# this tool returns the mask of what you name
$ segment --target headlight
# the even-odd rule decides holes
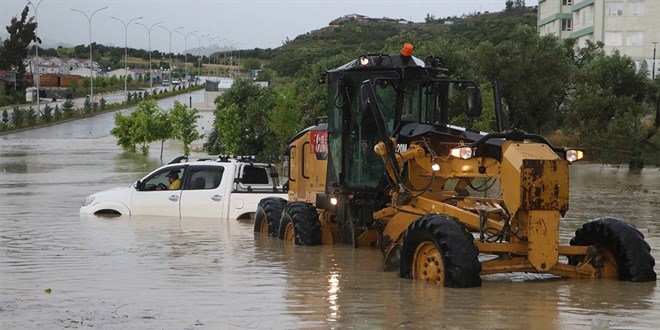
[[[471,147],[465,146],[461,146],[463,147],[452,148],[450,154],[454,157],[464,159],[466,160],[472,158],[473,154],[473,151]]]
[[[584,156],[584,152],[580,150],[570,149],[566,151],[566,160],[571,163],[583,159]]]
[[[95,196],[93,195],[89,195],[91,196],[86,197],[83,202],[83,206],[87,206],[93,202],[95,198]]]
[[[359,57],[358,61],[361,66],[366,66],[370,64],[369,56],[363,55]]]

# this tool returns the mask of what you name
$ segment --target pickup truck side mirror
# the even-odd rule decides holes
[[[135,181],[134,185],[133,185],[136,190],[139,191],[143,190],[144,186],[144,185],[140,180],[136,180],[138,181]]]

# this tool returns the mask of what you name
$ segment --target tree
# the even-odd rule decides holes
[[[188,110],[186,105],[183,104],[176,100],[173,107],[170,111],[170,117],[173,128],[173,138],[183,143],[183,152],[187,157],[190,153],[190,144],[194,141],[204,137],[197,130],[197,121],[201,116],[196,109]]]
[[[164,142],[169,139],[173,137],[173,126],[170,114],[159,108],[153,115],[152,124],[153,122],[154,127],[153,131],[155,135],[153,137],[154,141],[160,141],[161,145],[160,158],[162,159],[163,156]]]
[[[61,119],[62,115],[62,113],[60,109],[58,104],[56,104],[54,110],[54,119],[57,120]]]
[[[268,113],[274,106],[272,89],[262,87],[255,85],[248,79],[236,79],[230,89],[229,89],[216,99],[216,105],[214,125],[214,133],[209,136],[205,147],[208,152],[213,153],[227,153],[225,142],[221,141],[223,133],[219,132],[224,124],[221,119],[225,110],[234,104],[238,116],[241,120],[236,123],[237,129],[240,133],[240,143],[236,154],[265,156],[265,143],[272,143],[270,139],[272,135],[266,123],[268,117]]]
[[[2,114],[2,127],[5,128],[8,126],[9,121],[9,117],[7,109],[3,109]]]
[[[575,81],[575,89],[572,95],[566,123],[577,141],[583,146],[587,148],[592,157],[606,163],[617,164],[628,162],[632,168],[643,167],[643,161],[645,142],[648,132],[643,126],[642,118],[646,115],[650,115],[651,111],[643,106],[645,95],[647,78],[644,73],[636,70],[634,63],[630,58],[620,55],[616,50],[611,56],[600,52],[591,60],[585,63],[578,72]]]
[[[295,84],[287,84],[276,88],[274,101],[275,105],[268,115],[268,126],[273,135],[274,139],[266,147],[273,150],[272,155],[274,159],[266,159],[269,161],[276,161],[279,156],[283,155],[287,147],[287,141],[293,137],[298,132],[304,128],[303,124],[300,120],[301,110],[301,100],[297,98]]]
[[[241,138],[241,128],[238,124],[240,120],[238,105],[232,103],[230,106],[216,111],[216,120],[214,126],[214,132],[209,136],[209,140],[216,144],[216,148],[213,153],[234,154],[238,154]],[[204,148],[208,149],[206,143]]]
[[[68,118],[72,116],[73,115],[74,103],[70,98],[63,103],[62,109],[64,116]]]
[[[18,127],[22,127],[25,121],[26,115],[26,110],[22,109],[17,106],[14,106],[13,109],[11,117],[13,126]]]
[[[21,14],[20,20],[15,17],[12,18],[10,25],[6,27],[9,37],[4,40],[0,55],[0,69],[9,70],[16,68],[17,72],[17,79],[21,79],[25,74],[24,59],[27,58],[29,44],[34,41],[40,43],[40,39],[36,38],[35,30],[38,24],[34,22],[34,17],[27,18],[29,7],[26,5]]]
[[[261,69],[262,66],[260,61],[258,59],[252,58],[247,58],[243,60],[243,66],[248,72],[251,70]]]
[[[134,124],[134,120],[129,116],[125,116],[120,112],[116,112],[114,118],[115,127],[111,130],[111,134],[117,139],[117,145],[121,146],[123,150],[131,152],[136,152],[136,143],[131,133],[132,127]]]
[[[53,112],[53,108],[48,104],[46,104],[46,105],[41,113],[41,117],[46,123],[50,122],[53,117],[52,112]]]
[[[155,115],[160,109],[156,101],[152,99],[138,102],[137,109],[130,115],[134,122],[130,129],[130,134],[133,141],[140,146],[140,150],[143,155],[148,155],[150,146],[149,143],[156,141],[159,137],[157,131],[159,128],[154,120],[153,121]]]
[[[560,124],[562,117],[560,112],[566,97],[566,89],[573,76],[573,67],[562,46],[557,42],[557,38],[553,36],[540,37],[534,28],[524,25],[518,25],[509,35],[509,39],[496,45],[489,42],[481,43],[473,54],[479,71],[490,81],[498,81],[503,102],[508,110],[508,122],[510,127],[522,129],[529,132],[545,134],[551,132]]]

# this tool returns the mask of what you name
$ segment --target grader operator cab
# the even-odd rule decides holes
[[[412,45],[406,43],[400,55],[367,54],[324,75],[328,85],[327,118],[293,137],[289,145],[290,171],[288,201],[280,198],[262,198],[257,211],[254,230],[264,236],[278,237],[299,245],[338,244],[379,248],[384,256],[384,270],[397,269],[400,277],[425,280],[449,287],[472,287],[481,285],[481,275],[516,272],[546,273],[575,278],[613,277],[629,281],[655,281],[654,260],[641,232],[628,222],[607,217],[590,221],[577,230],[569,246],[559,243],[559,221],[568,209],[569,187],[569,164],[582,158],[584,151],[553,146],[542,136],[516,131],[488,133],[476,133],[450,124],[450,118],[461,111],[471,118],[481,114],[481,92],[474,81],[449,78],[448,70],[439,67],[439,60],[431,56],[424,61],[412,56]],[[501,129],[502,115],[496,110],[497,127]],[[464,102],[456,102],[457,95],[462,95]]]

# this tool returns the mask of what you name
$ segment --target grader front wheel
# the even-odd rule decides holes
[[[421,279],[443,286],[464,288],[481,286],[481,265],[478,259],[478,250],[462,225],[455,218],[439,214],[433,214],[424,216],[412,223],[403,235],[401,249],[399,276],[405,278]]]
[[[434,243],[427,241],[423,241],[416,249],[413,256],[412,275],[414,279],[419,279],[428,281],[440,285],[444,285],[445,281],[445,274],[444,263],[442,260],[442,256],[440,251]]]
[[[615,218],[603,217],[586,223],[576,231],[575,236],[570,242],[571,245],[585,246],[592,245],[597,248],[597,256],[576,256],[569,259],[570,264],[577,265],[581,262],[588,262],[598,269],[601,277],[615,277],[622,281],[640,282],[651,281],[656,281],[656,274],[654,270],[655,261],[650,252],[650,246],[644,239],[643,234],[631,224]]]

